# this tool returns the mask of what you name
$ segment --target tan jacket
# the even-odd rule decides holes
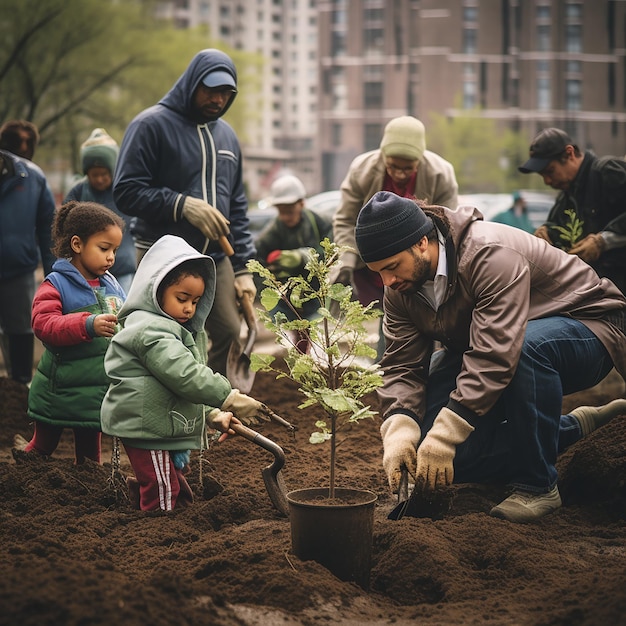
[[[354,231],[359,211],[375,193],[383,189],[385,170],[381,151],[377,149],[360,155],[354,159],[344,180],[341,185],[341,202],[334,217],[333,229],[335,242],[340,245],[351,246],[355,251],[354,260],[357,267],[365,267],[357,253]],[[414,196],[428,204],[456,208],[457,204],[458,187],[453,166],[436,153],[426,150],[418,166]]]
[[[389,343],[381,363],[384,373],[384,385],[379,391],[381,414],[386,417],[400,409],[411,413],[421,422],[424,415],[426,383],[434,339],[440,341],[448,350],[465,354],[456,389],[450,395],[451,406],[468,418],[485,414],[495,403],[512,378],[518,363],[528,320],[551,316],[564,316],[579,319],[603,342],[621,376],[626,373],[626,335],[615,326],[602,319],[605,314],[626,311],[626,299],[612,282],[600,277],[586,263],[521,230],[482,220],[481,214],[473,207],[461,206],[455,211],[443,209],[450,222],[450,230],[444,227],[448,265],[448,289],[446,298],[436,313],[420,294],[405,294],[385,288],[384,307],[384,332]]]

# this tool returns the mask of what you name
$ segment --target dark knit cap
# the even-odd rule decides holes
[[[413,200],[401,197],[391,192],[379,191],[361,209],[357,218],[355,233],[357,247],[360,255],[365,263],[375,262],[388,258],[405,250],[417,243],[434,228],[434,223]]]

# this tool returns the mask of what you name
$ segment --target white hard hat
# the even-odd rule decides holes
[[[272,205],[293,204],[306,197],[306,192],[303,184],[298,177],[291,175],[283,175],[274,181],[270,189],[270,196],[267,202]]]

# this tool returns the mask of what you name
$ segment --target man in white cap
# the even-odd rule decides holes
[[[382,417],[383,465],[392,489],[397,489],[403,467],[414,478],[416,488],[427,494],[455,482],[508,483],[514,492],[491,510],[491,515],[515,522],[535,521],[561,507],[556,466],[557,454],[617,415],[626,415],[626,400],[620,398],[602,407],[581,407],[561,416],[563,395],[586,389],[600,382],[614,366],[623,376],[626,371],[626,299],[612,282],[599,276],[586,263],[521,230],[482,220],[482,215],[472,207],[445,208],[422,205],[389,192],[379,192],[360,210],[355,231],[359,254],[370,269],[379,273],[385,285],[384,319],[387,348],[381,362],[385,383],[378,391]],[[434,352],[435,342],[440,342],[445,348]]]
[[[390,191],[400,196],[422,200],[429,204],[457,208],[458,187],[453,166],[439,155],[426,149],[425,128],[421,121],[411,116],[400,116],[387,123],[379,148],[357,156],[352,163],[346,176],[341,185],[341,201],[334,218],[333,226],[335,241],[339,245],[352,247],[355,251],[344,253],[335,281],[352,286],[355,293],[364,305],[376,300],[382,303],[383,289],[379,277],[364,265],[356,252],[354,230],[359,209],[378,191]],[[384,349],[384,339],[381,332],[378,349],[379,359]]]
[[[237,95],[237,72],[230,56],[216,49],[205,49],[196,54],[185,71],[159,103],[140,113],[128,126],[121,147],[113,184],[116,203],[121,212],[138,217],[134,232],[139,259],[152,244],[166,233],[180,236],[200,252],[211,256],[215,262],[217,286],[214,303],[205,325],[210,338],[209,366],[225,376],[228,353],[232,342],[239,341],[240,321],[237,301],[244,297],[255,298],[256,289],[252,276],[246,269],[246,262],[255,257],[255,249],[249,228],[248,205],[242,178],[242,157],[239,142],[232,127],[222,119]],[[234,255],[227,257],[224,248],[234,248]]]
[[[306,190],[300,179],[293,175],[284,175],[277,178],[271,186],[269,203],[278,209],[278,216],[260,232],[256,243],[258,260],[272,271],[278,279],[286,279],[292,276],[304,274],[304,267],[309,259],[311,247],[323,256],[320,242],[325,238],[332,239],[332,225],[328,220],[305,207]],[[314,301],[305,302],[298,312],[303,318],[308,318],[316,313],[318,304]],[[308,338],[304,336],[296,336],[293,341],[303,353],[308,347]],[[281,311],[291,319],[295,317],[294,312],[282,302],[271,313]]]

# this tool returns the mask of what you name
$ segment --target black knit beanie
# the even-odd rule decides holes
[[[360,256],[366,264],[388,258],[409,248],[418,242],[434,228],[434,223],[413,200],[401,197],[393,193],[385,191],[379,191],[361,209],[357,218],[355,232],[356,242]]]

